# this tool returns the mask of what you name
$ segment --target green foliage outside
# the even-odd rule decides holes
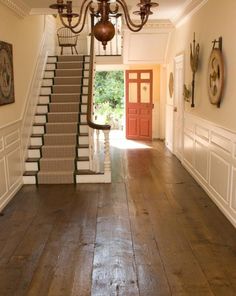
[[[98,123],[105,124],[110,124],[113,129],[123,129],[124,100],[124,75],[123,71],[101,71],[96,72],[95,81],[95,115]]]

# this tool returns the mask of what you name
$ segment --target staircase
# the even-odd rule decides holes
[[[95,173],[90,171],[89,134],[89,128],[86,121],[87,117],[89,62],[89,56],[59,56],[57,57],[48,57],[46,68],[34,122],[33,129],[28,150],[28,157],[25,163],[25,173],[23,177],[25,184],[69,184],[78,182],[78,175],[87,176],[91,180]],[[82,178],[82,182],[86,182],[86,178]]]

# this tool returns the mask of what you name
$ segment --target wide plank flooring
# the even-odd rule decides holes
[[[164,146],[162,142],[140,143],[137,148],[129,143],[124,147],[119,147],[120,142],[112,141],[116,144],[112,149],[112,184],[100,184],[56,185],[24,186],[16,196],[4,210],[4,215],[0,217],[0,296],[71,296],[111,296],[120,295],[129,296],[133,295],[146,296],[236,296],[236,231],[201,188],[197,184],[176,159]]]

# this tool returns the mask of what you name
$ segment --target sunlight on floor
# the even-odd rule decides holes
[[[152,147],[146,143],[143,143],[139,141],[127,140],[125,137],[124,133],[121,131],[116,130],[112,130],[110,133],[110,145],[113,147],[120,149],[151,149]]]

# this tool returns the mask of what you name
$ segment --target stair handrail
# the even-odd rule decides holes
[[[88,94],[88,105],[87,120],[88,126],[94,129],[101,130],[110,130],[111,128],[111,126],[106,124],[104,125],[93,122],[92,117],[92,109],[93,99],[94,79],[94,65],[95,59],[94,40],[94,35],[93,31],[94,23],[94,17],[92,13],[91,16],[91,33],[90,52],[90,60],[89,75]]]

